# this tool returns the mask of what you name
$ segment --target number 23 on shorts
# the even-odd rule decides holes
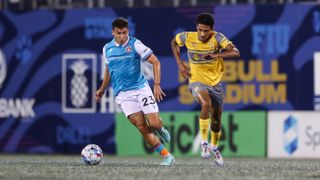
[[[154,97],[153,96],[150,96],[142,98],[143,106],[146,106],[151,105],[156,103]]]

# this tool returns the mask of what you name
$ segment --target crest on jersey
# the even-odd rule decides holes
[[[125,49],[126,52],[129,53],[132,51],[132,47],[131,46],[127,46]]]

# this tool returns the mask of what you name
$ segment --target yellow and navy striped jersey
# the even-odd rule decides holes
[[[181,47],[185,45],[188,51],[188,56],[190,68],[190,71],[192,75],[188,82],[200,82],[207,85],[212,86],[216,85],[221,81],[224,68],[223,58],[219,58],[209,59],[205,58],[207,54],[212,53],[218,52],[223,49],[225,49],[229,44],[233,43],[222,34],[218,32],[214,31],[209,40],[205,42],[198,40],[197,32],[182,32],[177,34],[175,38],[177,44]]]

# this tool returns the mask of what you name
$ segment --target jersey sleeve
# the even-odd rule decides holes
[[[187,32],[180,32],[182,33],[178,33],[175,37],[175,39],[178,45],[181,47],[185,45],[187,36]]]
[[[222,33],[218,33],[215,35],[215,39],[217,40],[219,47],[222,47],[220,48],[224,49],[230,44],[232,44],[232,41],[231,41],[225,37]]]
[[[140,57],[142,60],[146,60],[153,52],[150,48],[144,45],[140,40],[136,40],[134,43],[134,47],[136,51],[140,56]]]
[[[106,48],[106,46],[104,46],[102,50],[103,58],[104,61],[107,65],[109,63],[107,59]]]

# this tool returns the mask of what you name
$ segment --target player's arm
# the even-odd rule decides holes
[[[153,89],[155,98],[158,102],[162,100],[163,100],[163,96],[165,96],[165,94],[162,90],[160,85],[161,75],[161,66],[160,62],[156,56],[153,53],[151,49],[143,44],[140,40],[136,40],[134,44],[134,47],[136,51],[140,56],[142,60],[146,60],[153,65],[154,83],[154,87]]]
[[[226,48],[221,51],[222,52],[211,53],[205,56],[206,59],[217,58],[219,57],[224,58],[236,58],[240,57],[240,53],[238,49],[231,43],[227,45]]]
[[[160,102],[162,99],[163,101],[163,96],[166,96],[164,92],[162,90],[160,85],[161,77],[161,64],[157,57],[153,54],[151,54],[147,59],[147,61],[153,65],[154,83],[154,95],[157,101]]]
[[[205,58],[220,58],[218,57],[225,58],[236,58],[240,57],[240,53],[239,51],[232,42],[228,39],[221,33],[217,33],[214,37],[218,43],[220,51],[218,52],[208,54]]]
[[[106,65],[106,68],[104,74],[104,78],[102,83],[98,90],[96,92],[95,97],[97,102],[99,102],[106,89],[109,84],[110,80],[110,74],[108,69],[108,65]]]
[[[184,77],[189,78],[191,77],[191,74],[181,58],[180,50],[180,46],[178,44],[176,40],[176,36],[171,42],[171,46],[172,50],[173,53],[177,64],[179,68],[179,70],[182,74]]]

